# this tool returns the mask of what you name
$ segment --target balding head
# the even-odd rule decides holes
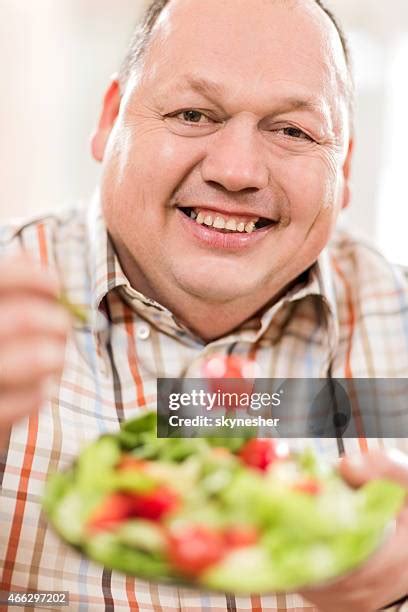
[[[172,0],[152,0],[149,4],[142,17],[138,23],[132,35],[129,48],[120,68],[119,75],[119,81],[123,93],[131,73],[139,69],[145,52],[150,40],[153,29],[160,16]],[[331,26],[336,32],[340,43],[346,66],[346,73],[340,77],[341,85],[344,94],[348,102],[350,121],[350,127],[353,128],[354,108],[354,81],[351,56],[347,39],[345,34],[338,20],[331,10],[326,6],[322,0],[306,0],[306,3],[311,2],[321,11],[325,14],[327,20],[331,22]],[[299,2],[299,0],[284,0],[287,5]]]

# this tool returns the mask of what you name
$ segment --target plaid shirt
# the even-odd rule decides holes
[[[122,271],[105,228],[97,196],[89,206],[10,225],[0,230],[0,254],[4,256],[23,249],[45,265],[56,269],[62,286],[71,301],[87,308],[91,314],[89,324],[76,324],[67,344],[65,366],[59,385],[40,412],[15,425],[0,465],[0,559],[1,587],[5,590],[69,591],[71,610],[205,611],[295,611],[316,609],[297,595],[235,597],[149,583],[100,568],[63,544],[48,526],[40,510],[40,499],[47,474],[69,465],[84,445],[104,432],[117,430],[121,421],[133,417],[136,411],[156,406],[156,377],[198,377],[203,360],[210,355],[232,353],[257,359],[262,377],[326,377],[330,369],[334,377],[408,377],[408,285],[401,272],[389,265],[375,250],[354,240],[345,233],[338,234],[323,252],[316,263],[282,299],[229,335],[206,344],[179,323],[167,309],[133,289]],[[406,439],[376,440],[360,438],[344,440],[347,452],[361,452],[370,447],[393,446],[408,451]],[[330,458],[338,455],[336,439],[313,441],[318,453]],[[107,326],[100,326],[101,310],[111,323]]]

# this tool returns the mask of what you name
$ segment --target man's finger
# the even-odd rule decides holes
[[[0,317],[0,347],[9,341],[16,341],[21,338],[25,338],[36,334],[66,336],[72,325],[72,319],[66,309],[56,303],[51,303],[46,299],[30,295],[26,295],[19,300],[15,294],[9,298],[0,299],[1,312]]]
[[[346,481],[353,486],[357,487],[362,485],[373,478],[380,478],[389,479],[400,484],[408,489],[408,455],[396,449],[385,452],[377,451],[371,451],[367,454],[357,455],[346,457],[340,462],[339,469],[341,474]]]
[[[7,429],[16,421],[40,409],[41,405],[46,399],[50,383],[50,379],[44,376],[36,385],[24,386],[19,390],[14,390],[11,392],[2,392],[0,398],[0,452],[1,450],[1,438],[6,437]]]
[[[55,272],[51,269],[41,266],[39,262],[33,260],[24,254],[19,254],[0,261],[0,298],[4,292],[8,295],[12,292],[34,292],[54,299],[58,295],[59,289],[59,283]]]
[[[1,394],[8,391],[18,390],[19,387],[29,384],[34,384],[43,377],[54,374],[59,375],[63,368],[65,355],[65,341],[62,339],[50,337],[41,338],[31,337],[24,339],[19,339],[12,343],[6,343],[0,346],[0,388]]]

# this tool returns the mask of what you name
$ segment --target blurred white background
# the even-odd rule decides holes
[[[126,49],[132,29],[148,0],[0,0],[0,70],[2,81],[0,101],[0,182],[2,190],[0,201],[0,222],[10,217],[30,215],[71,204],[90,195],[98,181],[100,167],[90,158],[89,136],[96,122],[102,97],[110,76],[117,68]],[[357,145],[353,174],[353,201],[344,221],[355,230],[376,243],[391,260],[408,265],[408,249],[406,231],[408,224],[408,204],[406,193],[408,126],[408,0],[328,0],[349,35],[354,60],[357,85]]]

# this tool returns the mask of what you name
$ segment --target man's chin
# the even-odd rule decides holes
[[[239,301],[251,296],[255,290],[253,283],[249,283],[243,282],[243,279],[228,279],[226,275],[215,278],[205,277],[198,275],[194,278],[185,278],[179,279],[179,285],[185,292],[194,297],[208,303],[220,304],[230,303],[235,301]]]

